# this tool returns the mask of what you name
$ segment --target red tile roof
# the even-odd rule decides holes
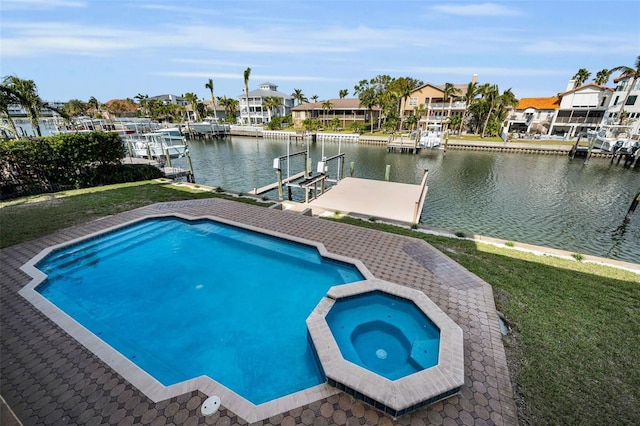
[[[555,97],[535,98],[522,98],[518,103],[515,110],[523,110],[529,108],[533,108],[539,110],[559,109],[560,105],[560,97],[556,96]]]

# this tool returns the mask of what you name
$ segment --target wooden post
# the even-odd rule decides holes
[[[355,164],[354,162],[350,162],[350,177],[353,177],[354,174]]]
[[[632,214],[634,213],[640,201],[640,190],[639,190],[631,204],[631,205],[625,217],[624,222],[624,223],[628,223],[631,219]]]
[[[391,166],[390,165],[386,165],[385,174],[385,181],[389,181],[390,175],[390,170]]]
[[[192,162],[188,148],[185,152],[187,160],[191,178],[191,182],[194,183],[195,183],[195,177],[194,175]]]
[[[167,163],[168,167],[172,167],[171,162],[171,161],[169,153],[169,149],[167,148],[165,148],[165,154],[167,161]]]
[[[277,176],[278,190],[278,196],[279,200],[283,201],[283,190],[282,175],[282,171],[279,167],[278,169],[276,169]]]

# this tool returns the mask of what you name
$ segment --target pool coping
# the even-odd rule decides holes
[[[209,220],[274,237],[315,247],[321,256],[330,259],[352,264],[356,267],[366,280],[373,279],[373,275],[360,260],[329,252],[322,243],[242,223],[211,215],[193,216],[180,213],[168,213],[166,214],[150,214],[61,243],[46,247],[19,268],[31,277],[31,281],[17,292],[36,308],[154,402],[159,402],[194,391],[200,391],[209,396],[216,395],[221,398],[221,405],[233,411],[249,423],[256,422],[339,393],[339,389],[324,383],[257,405],[218,382],[207,376],[200,376],[169,386],[165,386],[152,376],[94,334],[35,290],[48,276],[34,266],[54,251],[150,219],[169,218],[173,217],[189,221]]]
[[[332,287],[307,319],[307,327],[323,369],[329,381],[349,394],[370,404],[394,417],[398,417],[457,393],[464,382],[464,367],[463,334],[462,329],[423,292],[379,279],[371,279]],[[395,380],[391,380],[345,359],[342,354],[326,320],[326,316],[338,299],[349,297],[379,291],[413,302],[440,330],[440,339],[438,363],[434,366]]]

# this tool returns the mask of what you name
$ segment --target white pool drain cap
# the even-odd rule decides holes
[[[211,396],[205,400],[201,407],[202,414],[205,416],[210,416],[216,413],[220,406],[220,398],[217,396]]]

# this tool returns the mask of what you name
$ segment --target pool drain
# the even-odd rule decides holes
[[[380,359],[386,359],[387,357],[387,352],[383,349],[378,349],[376,352],[376,356]]]
[[[201,407],[201,411],[204,416],[210,416],[216,413],[219,409],[221,400],[218,396],[211,396],[206,399]]]

